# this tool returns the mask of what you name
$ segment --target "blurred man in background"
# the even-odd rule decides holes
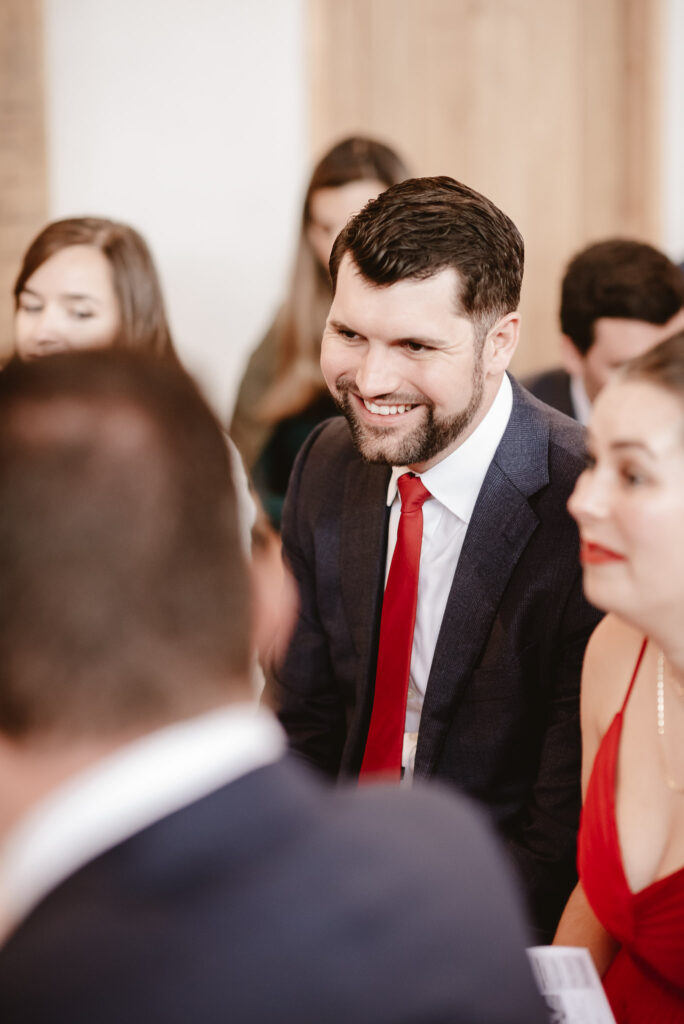
[[[523,382],[536,397],[587,425],[592,402],[613,371],[625,362],[640,355],[684,326],[684,273],[661,252],[647,244],[627,239],[611,239],[594,244],[578,253],[569,264],[562,283],[560,315],[563,367],[529,377]]]

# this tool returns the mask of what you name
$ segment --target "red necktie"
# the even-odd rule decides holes
[[[401,497],[401,514],[398,527],[397,540],[391,563],[383,600],[374,698],[370,724],[360,775],[400,779],[411,654],[415,622],[423,523],[422,505],[431,495],[418,477],[406,473],[399,478],[398,487]]]

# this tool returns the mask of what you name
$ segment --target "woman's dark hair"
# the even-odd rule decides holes
[[[344,139],[327,151],[314,168],[305,194],[299,238],[290,283],[289,293],[276,321],[276,341],[277,363],[276,378],[262,399],[260,411],[264,421],[273,423],[299,412],[325,390],[319,363],[321,338],[332,295],[328,266],[322,266],[309,240],[308,233],[311,222],[311,198],[320,189],[337,188],[358,181],[377,181],[387,187],[408,178],[409,171],[401,158],[388,146],[371,138],[353,136]]]
[[[387,187],[402,181],[409,176],[408,169],[402,160],[390,147],[373,139],[360,136],[352,136],[341,141],[331,148],[317,163],[312,173],[306,193],[303,210],[303,225],[308,228],[311,218],[310,204],[313,193],[319,189],[340,187],[359,180],[378,180]]]

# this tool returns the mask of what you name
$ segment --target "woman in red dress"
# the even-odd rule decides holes
[[[591,602],[609,612],[595,632],[586,651],[582,684],[582,715],[584,804],[578,854],[580,880],[560,921],[555,943],[590,947],[618,1024],[684,1022],[684,333],[680,333],[621,369],[596,400],[588,437],[588,462],[568,505],[580,528],[585,593]]]

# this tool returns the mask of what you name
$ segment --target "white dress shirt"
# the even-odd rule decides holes
[[[58,786],[20,820],[0,847],[0,905],[2,912],[0,942],[50,890],[93,858],[151,824],[246,773],[279,759],[285,751],[285,737],[271,713],[243,703],[230,705],[160,729],[127,744]]]
[[[412,775],[419,724],[430,669],[447,601],[470,519],[484,478],[510,418],[513,399],[510,381],[505,374],[495,399],[483,420],[466,440],[448,456],[419,477],[434,497],[423,504],[423,530],[419,572],[418,597],[410,670],[403,761],[406,780]],[[391,505],[386,566],[386,581],[396,542],[401,503],[397,485],[398,477],[409,471],[407,467],[394,467],[388,487],[387,504]]]
[[[571,400],[575,414],[575,418],[584,426],[588,425],[590,419],[592,404],[587,394],[583,379],[580,375],[571,375],[569,387]]]

